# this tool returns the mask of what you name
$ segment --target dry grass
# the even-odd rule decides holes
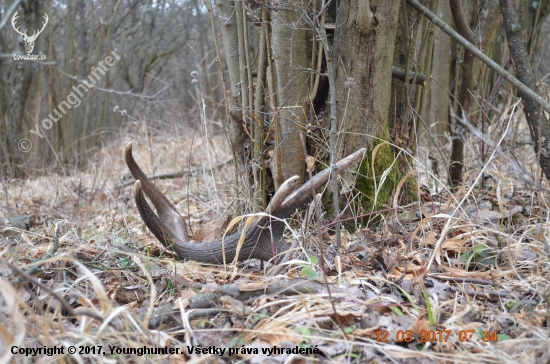
[[[147,132],[143,123],[130,124],[123,138],[97,152],[87,171],[65,170],[64,175],[52,174],[28,180],[3,182],[0,201],[5,201],[0,218],[35,214],[37,222],[28,230],[12,227],[0,239],[0,362],[56,361],[85,362],[242,362],[259,363],[268,358],[261,349],[278,348],[320,350],[312,355],[289,354],[271,355],[272,362],[403,363],[542,363],[550,360],[548,330],[549,260],[547,183],[539,187],[524,175],[537,175],[534,153],[529,145],[520,111],[509,102],[489,129],[488,140],[501,145],[488,161],[479,160],[479,143],[472,138],[467,149],[468,177],[464,186],[452,194],[445,186],[444,167],[437,174],[426,156],[439,157],[430,150],[419,149],[416,178],[433,191],[421,193],[417,202],[382,215],[382,224],[344,235],[344,248],[339,259],[328,243],[334,238],[322,233],[322,221],[299,229],[300,221],[291,223],[300,248],[275,277],[270,266],[262,269],[256,261],[239,265],[234,281],[225,267],[177,262],[173,254],[164,250],[144,227],[133,204],[132,187],[115,188],[127,172],[122,157],[123,145],[133,139],[135,156],[148,174],[181,170],[188,166],[199,166],[187,177],[155,181],[190,222],[195,234],[208,221],[224,219],[231,208],[233,167],[229,165],[216,169],[210,167],[232,156],[222,134],[210,133],[210,142],[201,134]],[[263,285],[318,277],[322,283],[308,293],[262,294]],[[9,352],[14,345],[20,348],[65,347],[65,355],[29,357]],[[178,348],[179,354],[132,355],[116,351],[143,348]],[[18,276],[8,263],[34,274],[36,284],[14,281]],[[218,353],[188,354],[188,347],[227,349],[221,357]],[[88,351],[66,354],[70,345]],[[50,293],[54,291],[66,301],[62,304]],[[160,309],[166,314],[160,323],[157,317]],[[240,349],[229,358],[229,348]],[[422,341],[423,332],[434,339]],[[206,296],[203,307],[196,303]],[[410,334],[411,342],[401,342]],[[324,257],[324,269],[318,260]]]

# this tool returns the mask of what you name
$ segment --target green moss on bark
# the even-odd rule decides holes
[[[395,157],[392,148],[389,144],[385,143],[380,146],[376,153],[374,161],[374,177],[376,180],[376,186],[374,182],[371,163],[372,159],[372,154],[377,145],[368,150],[365,158],[358,169],[359,173],[355,187],[360,193],[360,197],[359,201],[365,213],[387,208],[393,193],[400,179],[399,164],[396,160],[394,164]],[[384,172],[391,167],[391,169],[385,178],[383,179]]]
[[[358,215],[388,208],[391,204],[391,199],[397,185],[402,177],[399,160],[394,162],[395,157],[393,149],[389,144],[385,143],[381,146],[377,150],[374,162],[374,167],[376,182],[376,188],[374,182],[371,164],[372,158],[372,154],[377,145],[384,142],[379,142],[369,149],[368,149],[365,157],[357,170],[359,174],[356,181],[355,190],[360,192],[359,196],[355,199],[354,204],[351,209],[348,209],[346,216]],[[332,203],[332,192],[330,188],[327,188],[322,199],[325,210],[330,218],[334,218]],[[356,222],[352,221],[345,225],[348,230],[354,230]],[[348,196],[341,196],[341,203],[340,207],[343,208]],[[320,164],[316,167],[318,171],[327,168]],[[391,167],[389,172],[382,182],[382,175]],[[375,204],[376,189],[378,192]],[[354,181],[348,181],[350,184]]]

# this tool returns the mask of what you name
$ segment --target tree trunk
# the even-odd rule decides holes
[[[475,27],[474,32],[476,36],[476,39],[480,41],[478,47],[481,51],[489,55],[496,63],[501,63],[500,58],[493,55],[492,49],[498,30],[500,29],[501,21],[497,2],[489,1],[480,5],[479,16],[478,22],[479,26]],[[483,80],[484,84],[490,85],[494,71],[486,67],[483,67],[483,62],[476,62],[474,69],[474,79],[476,83],[475,88],[484,95],[491,91],[486,88],[481,88],[477,83]],[[487,68],[488,77],[482,77],[482,69]]]
[[[307,121],[306,117],[309,100],[308,86],[309,82],[309,59],[307,55],[307,48],[306,35],[312,33],[306,30],[307,26],[301,13],[306,5],[301,0],[285,1],[275,0],[273,4],[276,10],[272,12],[272,51],[275,69],[278,106],[280,110],[275,121],[275,167],[272,171],[276,190],[286,180],[295,175],[299,176],[302,184],[305,174],[305,144],[304,127]]]
[[[503,23],[511,56],[514,62],[517,76],[520,81],[532,90],[536,90],[536,85],[534,77],[518,17],[513,0],[499,0],[502,15]],[[527,98],[523,97],[524,111],[529,127],[530,132],[539,161],[540,166],[547,179],[550,179],[550,125],[547,118],[544,115],[542,105]]]
[[[27,142],[31,137],[28,131],[33,123],[40,120],[32,120],[38,117],[35,111],[40,109],[40,91],[41,83],[37,76],[43,67],[34,62],[18,60],[12,62],[14,68],[10,94],[9,103],[0,116],[0,131],[5,131],[4,137],[6,145],[3,149],[1,163],[4,167],[1,171],[14,178],[22,178],[28,175],[28,162],[33,153],[37,152],[36,145],[27,151],[25,145],[31,146]],[[37,2],[22,3],[23,12],[19,12],[18,23],[22,29],[35,29],[41,29],[44,19],[44,1],[35,1]],[[37,38],[31,53],[37,54],[44,50],[43,46],[47,31]],[[20,49],[17,53],[26,54],[24,42],[19,42]],[[3,78],[2,83],[7,82]]]
[[[242,100],[247,94],[247,90],[238,87],[243,84],[241,79],[246,76],[240,73],[239,62],[240,58],[245,56],[239,53],[239,41],[236,14],[236,7],[241,6],[240,2],[217,0],[216,3],[221,24],[220,28],[222,32],[224,48],[226,56],[231,94],[228,98],[229,102],[229,113],[227,123],[227,135],[233,151],[236,168],[236,196],[244,196],[247,198],[251,198],[251,187],[249,178],[248,163],[248,157],[245,151],[245,138],[243,126],[242,111]],[[244,202],[238,204],[237,210],[237,214],[242,214],[247,212],[246,203]]]
[[[374,146],[379,143],[379,139],[389,140],[389,125],[388,121],[391,89],[393,56],[400,3],[399,1],[358,1],[342,0],[337,13],[333,57],[335,70],[336,96],[336,105],[339,130],[337,144],[338,158],[365,146],[369,151],[360,168],[362,176],[357,182],[357,188],[364,194],[369,210],[375,207],[372,201],[376,193],[372,181],[371,152]],[[377,178],[392,164],[394,157],[390,146],[386,145],[377,151],[374,167]],[[390,188],[379,191],[376,201],[386,203],[390,192]]]
[[[446,141],[444,134],[450,132],[449,111],[449,104],[451,88],[451,73],[453,61],[452,53],[452,39],[438,28],[434,28],[435,37],[433,55],[433,67],[432,72],[436,82],[430,82],[428,92],[428,99],[424,119],[429,126],[431,131],[440,142]],[[452,17],[448,1],[438,1],[437,6],[437,15],[448,24],[452,24]]]
[[[453,122],[452,139],[451,164],[449,170],[449,177],[451,184],[455,187],[462,183],[464,160],[464,145],[466,137],[466,130],[461,124],[461,122],[468,123],[471,103],[471,93],[473,88],[475,55],[465,48],[461,66],[462,69],[459,90],[458,100],[459,104],[457,107],[459,110],[458,115],[460,119]],[[462,8],[462,0],[450,0],[451,11],[455,26],[459,34],[473,44],[476,44],[475,36],[470,27],[466,17]]]

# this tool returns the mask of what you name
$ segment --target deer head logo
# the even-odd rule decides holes
[[[26,29],[24,33],[20,31],[19,32],[19,27],[16,27],[16,20],[18,17],[18,11],[13,15],[12,20],[12,26],[16,32],[20,34],[22,37],[26,45],[25,46],[27,53],[29,54],[33,52],[35,42],[39,34],[43,31],[47,24],[49,19],[46,13],[44,16],[45,22],[44,22],[41,30],[37,31],[35,30],[31,36],[27,35],[27,31]]]

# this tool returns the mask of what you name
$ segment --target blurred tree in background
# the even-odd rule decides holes
[[[192,78],[190,71],[199,70],[206,92],[220,99],[218,74],[208,69],[213,54],[210,45],[212,41],[208,15],[199,1],[69,1],[39,1],[0,2],[2,28],[0,32],[0,136],[0,169],[3,176],[23,177],[52,171],[64,164],[86,165],[86,154],[102,145],[102,141],[120,133],[120,120],[113,117],[112,110],[115,105],[131,110],[135,115],[144,114],[158,120],[166,119],[175,106],[180,109],[182,121],[195,103],[188,91]],[[46,28],[37,38],[33,54],[46,56],[47,60],[35,61],[14,60],[14,54],[26,54],[22,38],[11,26],[14,12],[18,10],[17,26],[29,35],[43,23],[45,13],[50,17]],[[58,117],[54,110],[73,92],[81,100]],[[115,49],[120,58],[110,70],[92,73]],[[89,77],[96,81],[89,91],[79,95],[73,88]],[[23,138],[31,139],[33,147],[29,153],[23,153],[18,147],[18,142]],[[51,114],[57,120],[51,125],[43,120]],[[208,104],[210,113],[217,109]]]

